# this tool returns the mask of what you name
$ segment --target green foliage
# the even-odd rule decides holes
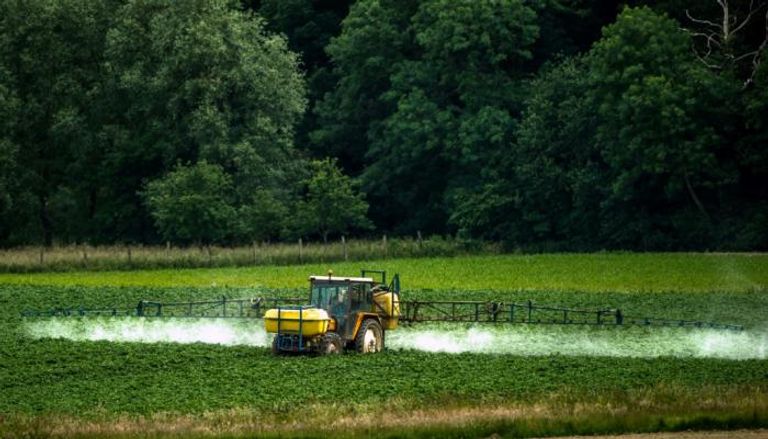
[[[516,140],[500,148],[493,156],[492,165],[485,170],[485,183],[478,188],[459,193],[451,219],[460,229],[473,235],[483,235],[493,239],[516,243],[557,241],[562,240],[579,242],[581,248],[593,247],[598,225],[596,219],[597,209],[604,183],[603,167],[593,141],[594,121],[594,108],[581,92],[588,87],[589,76],[582,58],[567,60],[555,66],[547,67],[531,85],[526,109],[516,131]]]
[[[306,200],[299,204],[295,213],[296,227],[304,234],[319,233],[327,244],[329,234],[344,234],[353,229],[363,230],[371,228],[371,223],[366,216],[368,204],[357,190],[355,182],[343,174],[334,161],[328,159],[311,162],[312,175],[306,182]]]
[[[17,157],[18,153],[18,148],[7,135],[14,124],[14,118],[20,104],[7,86],[7,75],[0,60],[0,134],[0,169],[0,225],[2,225],[14,203],[14,196],[18,191],[15,182],[15,175],[18,171]],[[0,241],[8,238],[2,234],[8,234],[8,228],[0,227],[6,233],[0,232]]]
[[[97,107],[95,97],[100,77],[100,66],[103,59],[104,34],[110,23],[110,13],[116,6],[116,1],[85,2],[62,0],[58,1],[3,2],[0,8],[0,91],[2,96],[3,134],[2,149],[16,149],[16,166],[8,196],[14,200],[13,208],[3,213],[0,221],[11,233],[3,238],[13,242],[52,242],[54,233],[64,231],[55,222],[54,199],[58,192],[71,190],[75,187],[92,188],[97,186],[93,180],[94,173],[86,171],[99,141],[97,131],[91,122]],[[70,218],[71,229],[66,231],[74,239],[83,239],[89,231],[83,214],[92,208],[87,202],[81,207],[81,215]]]
[[[219,240],[227,234],[234,222],[235,210],[228,198],[232,192],[232,181],[220,166],[209,164],[203,161],[195,165],[185,167],[180,166],[162,178],[148,183],[146,189],[142,194],[158,229],[164,238],[176,242],[206,244]]]
[[[1,218],[15,234],[4,239],[31,242],[38,234],[49,245],[55,237],[63,241],[155,241],[151,220],[138,194],[146,181],[162,177],[178,162],[191,163],[203,160],[221,166],[232,179],[232,200],[238,207],[264,204],[264,193],[284,201],[290,199],[301,164],[293,152],[293,128],[305,110],[304,86],[296,55],[289,51],[284,38],[266,33],[262,19],[241,11],[236,3],[224,0],[211,2],[171,2],[167,1],[84,3],[65,0],[53,2],[7,2],[2,5],[0,91],[4,113],[8,107],[6,94],[23,103],[14,110],[8,138],[0,140],[5,160],[8,141],[18,149],[14,212]]]
[[[293,126],[302,114],[305,104],[302,78],[297,70],[298,58],[288,50],[282,37],[266,34],[261,19],[240,12],[226,2],[190,3],[149,2],[128,4],[120,11],[117,25],[107,34],[107,97],[120,101],[121,113],[114,114],[107,130],[115,151],[103,171],[105,176],[123,174],[127,168],[142,167],[150,177],[169,168],[177,160],[203,160],[220,165],[232,178],[232,202],[246,209],[260,208],[268,197],[289,196],[295,165],[292,150]],[[127,194],[123,187],[113,195],[119,197]],[[127,172],[131,179],[140,179],[136,172]]]
[[[289,209],[283,201],[278,198],[276,192],[262,189],[254,191],[249,197],[249,202],[238,207],[237,209],[235,231],[240,239],[247,242],[264,241],[283,236],[288,225]]]
[[[692,56],[690,38],[673,20],[659,16],[647,8],[625,10],[615,24],[605,28],[603,38],[591,51],[590,64],[595,85],[590,94],[600,117],[596,138],[599,150],[608,167],[611,189],[603,203],[603,208],[614,210],[614,215],[604,215],[606,233],[616,242],[625,245],[636,245],[644,239],[649,247],[658,247],[671,237],[648,235],[649,222],[674,220],[675,212],[695,208],[700,212],[700,219],[689,218],[686,227],[697,228],[697,223],[709,222],[709,214],[698,194],[704,188],[716,188],[734,179],[728,161],[716,157],[727,157],[728,151],[713,121],[728,122],[717,113],[730,104],[728,98],[736,94],[728,88],[728,77],[720,77],[709,71]],[[687,238],[683,231],[676,231],[680,240]],[[648,191],[659,195],[649,200]]]
[[[520,1],[495,2],[464,2],[460,5],[431,0],[418,5],[371,1],[356,3],[344,23],[341,36],[333,40],[328,50],[336,64],[341,85],[319,105],[328,126],[315,134],[315,140],[352,148],[357,157],[367,156],[370,161],[362,176],[364,187],[372,202],[373,217],[379,226],[407,231],[421,229],[440,230],[445,220],[445,201],[453,187],[470,185],[487,152],[504,143],[519,102],[520,87],[519,70],[531,57],[530,47],[537,36],[535,13]],[[372,107],[363,112],[356,106],[362,100],[372,103]],[[366,135],[371,146],[361,149],[367,143],[361,136]],[[359,133],[349,138],[351,129]]]
[[[533,83],[523,115],[508,146],[498,149],[482,185],[459,192],[451,221],[472,236],[505,240],[508,245],[548,250],[559,249],[641,248],[646,249],[697,248],[737,248],[748,240],[759,248],[765,244],[758,236],[765,213],[759,201],[764,187],[751,178],[760,165],[744,163],[744,157],[757,157],[743,148],[754,141],[744,139],[742,108],[740,83],[729,72],[711,72],[692,54],[690,37],[676,22],[647,8],[628,8],[603,32],[603,36],[584,57],[567,59],[552,67],[545,67]]]
[[[75,0],[35,1],[0,4],[0,245],[47,244],[159,243],[161,234],[139,194],[146,182],[161,179],[179,163],[205,162],[220,166],[232,183],[226,198],[237,214],[217,243],[234,244],[363,231],[369,227],[352,219],[320,221],[307,215],[317,210],[300,186],[311,177],[306,157],[333,160],[359,184],[378,232],[444,234],[505,242],[506,247],[536,250],[671,249],[768,249],[768,187],[766,66],[764,48],[763,5],[729,3],[732,35],[708,23],[722,23],[724,3],[683,0],[644,1],[620,11],[614,4],[594,0],[402,1],[221,0],[198,2],[112,0],[85,4]]]

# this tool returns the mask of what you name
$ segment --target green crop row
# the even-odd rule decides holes
[[[401,398],[419,407],[443,400],[493,404],[537,401],[556,393],[587,402],[607,393],[654,388],[661,385],[692,389],[700,387],[768,387],[765,360],[730,361],[726,360],[663,358],[649,359],[582,357],[524,357],[486,354],[434,354],[419,352],[388,352],[372,356],[346,355],[339,357],[274,357],[265,348],[235,347],[195,344],[148,344],[46,340],[18,340],[3,344],[0,353],[7,359],[0,374],[3,397],[0,401],[0,413],[50,414],[59,413],[92,417],[103,413],[148,415],[159,412],[197,413],[246,407],[259,411],[279,413],[330,402],[345,406],[360,404],[373,405]]]
[[[375,260],[367,262],[344,262],[291,266],[265,266],[203,269],[19,274],[0,274],[0,284],[115,286],[229,286],[283,288],[301,288],[306,286],[308,274],[325,274],[331,268],[336,274],[357,275],[361,268],[378,268],[401,274],[403,289],[528,291],[533,290],[565,291],[668,292],[764,292],[768,286],[768,254],[695,254],[673,253],[667,254],[599,253],[586,254],[505,255],[440,258]]]
[[[21,434],[51,425],[45,420],[70,419],[70,423],[111,421],[122,417],[191,416],[213,431],[227,427],[228,421],[209,413],[250,412],[245,433],[260,423],[290,423],[309,418],[307,429],[322,428],[325,420],[373,414],[385,407],[401,415],[413,410],[464,407],[528,407],[535,414],[539,403],[555,404],[578,420],[583,407],[596,407],[587,417],[593,420],[570,429],[556,416],[550,420],[557,426],[542,430],[534,420],[529,434],[609,432],[679,428],[714,419],[712,426],[757,426],[768,419],[768,400],[760,398],[768,388],[768,359],[734,360],[684,357],[528,356],[505,354],[454,354],[392,350],[373,356],[347,355],[339,357],[275,357],[264,347],[194,344],[81,341],[31,337],[27,327],[33,320],[21,318],[22,310],[67,307],[132,307],[142,299],[167,301],[225,297],[301,297],[307,295],[307,274],[326,268],[318,266],[143,272],[132,273],[4,275],[0,291],[0,434]],[[764,329],[764,311],[768,306],[764,257],[743,255],[655,255],[604,254],[580,259],[567,255],[515,256],[387,261],[375,266],[402,272],[405,300],[491,300],[561,305],[578,308],[621,308],[626,315],[705,320],[746,325],[751,334]],[[595,421],[623,404],[632,415],[615,425],[607,426]],[[491,434],[496,427],[511,431],[527,424],[503,425],[488,421],[476,430]],[[333,266],[337,273],[355,273],[359,265]],[[704,282],[718,277],[718,269],[732,274],[715,285]],[[661,426],[655,423],[672,415],[677,417]],[[447,432],[427,429],[425,435]],[[644,335],[634,331],[635,342]]]

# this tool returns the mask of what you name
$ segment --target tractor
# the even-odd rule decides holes
[[[397,329],[400,312],[400,288],[399,275],[395,274],[388,285],[386,272],[381,270],[362,270],[360,277],[334,276],[330,270],[327,275],[310,276],[310,305],[284,306],[267,310],[264,315],[266,331],[275,334],[272,344],[272,350],[274,354],[297,353],[313,353],[321,355],[338,354],[346,350],[352,350],[362,353],[380,352],[384,348],[386,331]],[[370,274],[378,276],[380,280],[375,280]]]

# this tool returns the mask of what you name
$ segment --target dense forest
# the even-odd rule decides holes
[[[768,1],[670,0],[625,2],[601,0],[242,0],[7,0],[0,3],[0,246],[65,243],[122,243],[233,244],[305,238],[329,240],[344,234],[435,234],[496,241],[525,250],[768,250]]]

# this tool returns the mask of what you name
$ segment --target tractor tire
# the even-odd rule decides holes
[[[384,333],[380,323],[373,319],[365,319],[362,323],[358,333],[355,339],[355,346],[358,353],[371,353],[380,352],[384,346],[383,339]]]
[[[318,349],[318,355],[337,355],[342,353],[343,349],[343,345],[341,337],[336,333],[331,332],[326,334],[321,338]]]

